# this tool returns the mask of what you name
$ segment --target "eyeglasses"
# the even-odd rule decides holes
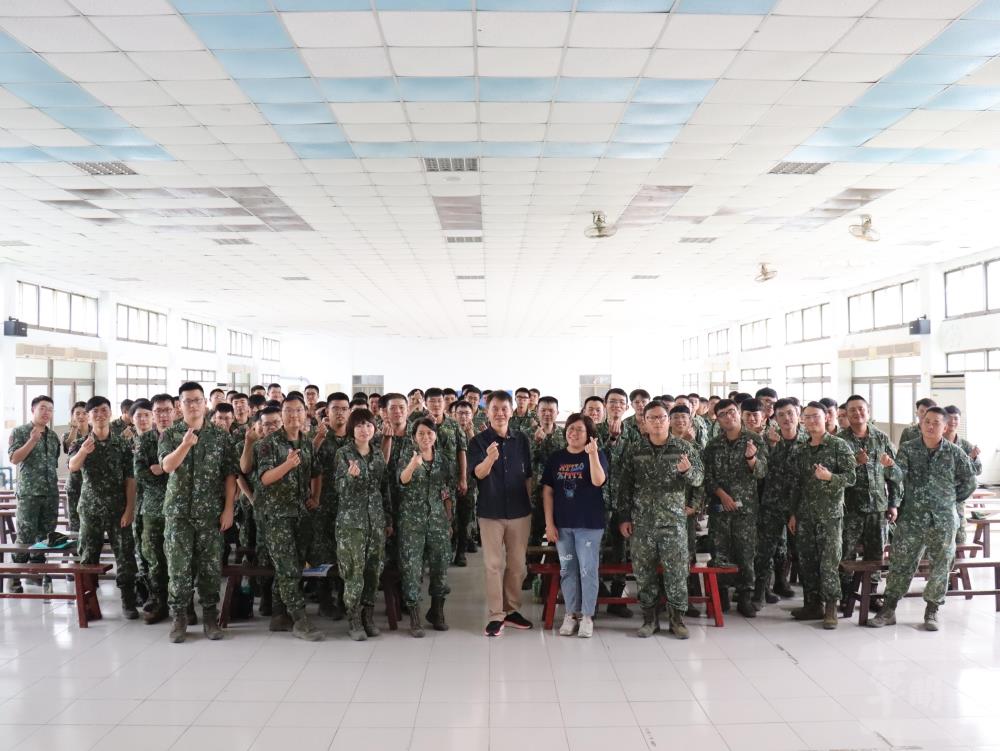
[[[643,418],[648,422],[663,422],[667,421],[668,417],[667,415],[661,415],[655,416],[651,415],[647,415]]]
[[[730,408],[716,413],[716,417],[718,418],[732,416],[736,416],[738,413],[735,408]]]

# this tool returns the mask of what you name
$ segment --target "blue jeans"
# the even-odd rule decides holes
[[[593,616],[596,608],[599,582],[598,569],[603,529],[575,528],[559,528],[556,546],[560,562],[560,584],[567,613]]]

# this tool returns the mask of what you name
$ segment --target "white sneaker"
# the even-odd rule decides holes
[[[589,616],[583,616],[579,622],[579,627],[577,635],[580,638],[590,638],[593,633],[593,619]]]
[[[575,634],[580,623],[572,614],[566,614],[558,633],[563,636],[572,636]]]

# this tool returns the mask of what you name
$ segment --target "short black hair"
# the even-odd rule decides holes
[[[774,404],[774,408],[775,412],[786,407],[791,406],[797,406],[794,401],[790,398],[785,397],[777,400]]]
[[[368,400],[373,399],[381,399],[382,395],[378,392],[373,392],[369,394],[367,396]],[[358,392],[362,394],[364,393],[362,392]]]
[[[559,403],[557,398],[553,396],[544,396],[539,398],[538,403],[540,404],[545,403],[550,404],[554,404],[558,408]]]
[[[389,402],[396,400],[401,400],[408,403],[408,398],[401,393],[397,392],[389,392],[380,398],[380,406],[383,405],[388,406]]]
[[[650,395],[649,392],[642,388],[638,388],[632,390],[628,395],[629,402],[631,402],[638,398],[650,399]]]
[[[472,405],[464,400],[458,400],[451,405],[450,404],[450,408],[456,411],[464,407],[465,408],[469,409],[470,413],[472,410]]]
[[[352,398],[368,398],[368,396],[365,392],[361,391],[358,391],[354,393]],[[372,394],[373,397],[376,394]]]
[[[769,387],[765,387],[758,390],[755,395],[758,400],[762,397],[768,397],[776,399],[779,397],[775,389]]]
[[[349,403],[351,402],[351,400],[346,393],[340,391],[331,393],[327,396],[326,403],[329,404],[335,401],[345,401]]]
[[[743,392],[737,392],[731,399],[738,404],[742,404],[742,402],[753,398],[749,393]]]
[[[368,403],[367,399],[360,397],[356,397],[351,399],[348,406],[353,407],[358,406],[367,407]]]
[[[304,408],[305,406],[304,396],[297,392],[293,392],[286,396],[286,397],[281,406],[283,406],[292,402],[296,402],[300,403]]]
[[[720,410],[723,410],[733,406],[737,406],[735,401],[727,398],[725,399],[720,399],[715,405],[713,411],[717,415]]]
[[[101,406],[107,406],[110,410],[111,406],[111,402],[105,396],[92,396],[86,403],[85,408],[88,413]]]
[[[534,387],[528,389],[529,393],[530,394],[541,395],[541,393],[539,389]]]
[[[937,403],[933,399],[925,397],[920,399],[914,404],[916,408],[923,407],[927,408],[936,407]]]
[[[130,399],[124,399],[120,404],[120,408],[122,412],[127,412],[131,407],[134,403],[134,401]]]
[[[164,393],[160,393],[153,396],[150,400],[151,404],[155,406],[157,403],[170,402],[172,406],[174,397],[168,394]]]
[[[445,387],[442,391],[442,396],[457,396],[457,392],[453,388],[449,387]]]
[[[134,417],[135,413],[141,409],[152,411],[152,403],[149,399],[141,398],[136,400],[135,400],[129,409],[129,413],[130,417]]]
[[[233,414],[234,412],[232,405],[227,403],[222,403],[215,407],[215,413],[228,414]]]
[[[248,399],[249,405],[252,407],[262,407],[266,405],[267,401],[266,397],[262,394],[251,394]]]
[[[949,415],[962,415],[961,410],[957,406],[953,405],[949,405],[944,407],[944,411]]]
[[[54,406],[54,402],[52,398],[47,395],[40,395],[33,398],[30,406],[33,411],[36,405],[42,402],[48,402]]]
[[[267,385],[267,390],[269,390],[273,388],[278,388],[279,390],[281,389],[281,385],[277,383],[271,383]]]
[[[432,387],[427,389],[424,393],[425,399],[428,399],[438,397],[443,397],[444,393],[441,388],[436,387]]]
[[[481,395],[483,393],[481,389],[472,384],[464,384],[461,390],[463,395],[472,392]]]
[[[431,417],[424,417],[414,421],[410,427],[410,433],[411,437],[415,437],[416,431],[420,426],[424,426],[432,430],[437,434],[437,426]]]
[[[866,398],[858,394],[851,394],[845,401],[845,405],[852,401],[856,401],[860,400],[866,404],[869,404]]]
[[[688,399],[702,401],[703,399],[700,395],[694,392],[687,394]]]
[[[764,406],[755,398],[751,398],[745,400],[740,403],[740,410],[748,412],[761,412]]]
[[[319,387],[313,384],[309,384],[304,387],[304,392],[308,392],[310,390],[314,390],[317,394],[318,395],[320,391]]]
[[[596,426],[592,418],[581,413],[572,413],[567,419],[565,424],[564,431],[577,422],[582,422],[585,427],[588,441],[597,437],[597,431]]]
[[[239,392],[234,392],[233,397],[233,401],[239,400],[241,399],[245,400],[249,400],[249,396],[245,393]]]
[[[667,412],[667,407],[662,401],[658,400],[650,400],[645,406],[642,413],[644,417],[649,412],[653,409],[658,408],[662,409]]]
[[[259,384],[252,386],[250,390],[252,392],[256,390],[266,390],[266,389],[263,385]]]
[[[210,391],[209,396],[213,396],[215,393],[219,393],[225,395],[225,392],[220,388],[215,388]]]
[[[686,414],[690,415],[691,411],[689,407],[685,405],[681,404],[677,405],[670,409],[669,414],[671,417],[675,414]]]
[[[280,415],[280,407],[269,404],[258,412],[257,418],[258,420],[265,415],[269,415],[273,414]]]
[[[227,397],[237,395],[240,393],[239,391],[234,389],[231,389],[225,392]]]
[[[361,408],[351,412],[346,428],[347,435],[352,439],[354,438],[354,429],[360,424],[365,422],[370,423],[374,428],[376,425],[374,416],[370,410],[366,408]]]
[[[664,402],[674,402],[676,398],[672,395],[668,394],[664,394],[657,398]]]
[[[187,381],[181,385],[178,391],[179,394],[189,391],[199,391],[204,397],[204,390],[202,386],[198,383],[193,381]]]
[[[298,390],[292,390],[286,395],[286,399],[290,397],[297,397],[301,400],[304,400],[304,396],[302,392]]]
[[[628,400],[628,394],[621,388],[613,387],[608,389],[604,397],[605,401],[612,395],[620,395]]]
[[[71,415],[77,408],[81,408],[86,409],[86,402],[82,401],[77,401],[72,405],[71,410]],[[173,398],[168,396],[168,398]]]
[[[496,390],[490,392],[486,399],[487,407],[495,401],[510,403],[512,403],[512,398],[510,394],[503,390]]]
[[[836,400],[829,397],[824,397],[817,401],[822,405],[824,409],[833,408],[838,408],[839,404]]]
[[[941,415],[943,418],[947,419],[947,413],[944,409],[940,407],[935,405],[935,406],[928,407],[925,413],[925,416],[932,413]]]
[[[517,387],[515,391],[515,395],[523,393],[529,395],[530,397],[530,392],[528,388],[524,387]]]
[[[419,388],[413,388],[407,392],[407,398],[412,397],[415,393],[419,393],[423,398],[425,394],[423,390]]]
[[[588,403],[596,401],[601,403],[603,405],[605,404],[605,400],[601,397],[597,395],[593,395],[588,397],[584,400],[583,404],[585,407]]]
[[[266,405],[270,407],[277,407],[280,411],[281,403],[283,403],[279,400],[274,399],[266,401]]]

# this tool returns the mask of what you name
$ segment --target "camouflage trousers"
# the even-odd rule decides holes
[[[217,607],[219,600],[223,538],[216,519],[200,520],[171,517],[165,518],[164,533],[164,548],[167,560],[169,580],[168,587],[168,605],[173,616],[186,613],[196,585],[198,591],[199,601],[203,608]]]
[[[138,511],[135,516],[133,523],[133,535],[136,542],[136,551],[138,555],[138,576],[148,582],[149,566],[142,543],[144,526],[144,518],[142,512]]]
[[[338,525],[337,542],[337,556],[340,575],[344,582],[344,608],[349,612],[361,606],[374,605],[375,597],[384,565],[385,533],[383,528],[344,528]]]
[[[896,526],[885,593],[886,599],[896,602],[906,594],[921,559],[926,557],[929,563],[929,574],[922,598],[929,604],[943,605],[947,591],[949,575],[955,554],[955,539],[958,517],[956,513],[948,524],[928,515],[910,519],[901,519]]]
[[[464,554],[469,537],[475,508],[475,492],[471,487],[465,496],[457,495],[453,518],[453,527],[454,531],[453,540],[457,551]]]
[[[81,513],[78,548],[81,563],[95,564],[100,562],[100,557],[106,534],[115,557],[116,584],[122,591],[123,596],[133,595],[137,570],[135,544],[132,527],[120,527],[121,511],[99,512],[85,510]]]
[[[240,547],[246,549],[256,549],[261,542],[257,526],[253,504],[245,496],[241,496],[236,505],[236,522],[238,529]]]
[[[965,502],[963,501],[956,504],[959,522],[957,526],[955,541],[959,545],[966,544],[967,540],[966,517],[966,509]]]
[[[141,545],[142,553],[148,564],[148,579],[151,593],[158,599],[165,603],[168,581],[168,567],[164,544],[165,518],[161,515],[142,515],[142,528]]]
[[[637,524],[630,539],[633,570],[636,579],[640,604],[644,610],[656,607],[659,596],[661,585],[669,605],[684,612],[688,606],[688,595],[687,582],[689,571],[689,553],[686,520],[679,519],[656,527]],[[662,576],[657,570],[662,563]]]
[[[18,497],[16,512],[16,527],[17,543],[24,545],[30,545],[45,540],[49,532],[55,531],[58,513],[58,496],[50,496],[40,495],[32,496]],[[15,563],[26,563],[29,559],[29,553],[19,553],[12,556]],[[35,552],[30,554],[31,561],[40,563],[45,561],[45,554]]]
[[[300,585],[302,571],[310,535],[305,517],[293,516],[272,516],[265,513],[263,529],[269,555],[274,568],[273,591],[285,605],[289,615],[305,609],[305,602]]]
[[[839,573],[843,535],[843,518],[839,517],[832,519],[816,519],[804,514],[796,518],[796,544],[799,566],[799,574],[802,584],[805,601],[836,602],[841,598],[841,583]]]
[[[71,472],[68,477],[65,487],[67,495],[67,506],[69,526],[69,531],[79,531],[80,527],[80,519],[78,509],[79,500],[81,495],[82,487],[82,472]]]
[[[311,528],[310,544],[307,552],[306,559],[311,565],[328,564],[336,564],[336,528],[337,506],[335,501],[325,499],[316,510],[310,510],[306,512],[305,522]]]
[[[853,561],[857,559],[857,547],[860,543],[863,549],[862,560],[881,560],[887,539],[887,526],[884,511],[866,512],[845,510],[843,521],[843,530],[841,560]],[[840,573],[843,592],[847,592],[850,588],[853,576],[851,573]],[[873,572],[870,579],[876,583],[881,577],[880,572]]]
[[[418,605],[420,601],[422,577],[425,560],[429,569],[429,595],[433,598],[448,595],[447,572],[451,557],[450,523],[442,510],[432,514],[402,513],[398,522],[398,529],[403,598],[404,604],[408,607]]]
[[[769,581],[775,565],[775,560],[784,561],[787,557],[786,529],[788,520],[790,515],[786,508],[775,505],[761,507],[758,513],[757,528],[757,544],[755,558],[755,582],[759,584],[765,584]]]
[[[757,526],[757,513],[741,510],[731,512],[714,512],[709,515],[709,533],[711,537],[712,558],[710,566],[738,566],[739,572],[734,575],[719,576],[720,585],[734,585],[738,593],[752,592],[755,579],[754,561],[756,550]]]

